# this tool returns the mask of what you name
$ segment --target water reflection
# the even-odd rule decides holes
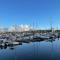
[[[13,60],[60,60],[60,56],[59,58],[60,54],[60,38],[59,40],[57,39],[55,40],[47,40],[41,41],[43,40],[39,41],[39,40],[32,42],[20,42],[20,44],[18,45],[14,45],[6,46],[2,47],[4,46],[0,46],[0,60],[10,60],[8,59]]]
[[[2,47],[4,46],[0,46],[0,49],[6,49],[8,47],[6,46]]]
[[[25,41],[21,42],[17,45],[10,44],[9,46],[5,45],[5,46],[0,45],[0,49],[7,49],[7,47],[9,47],[13,49],[14,47],[15,46],[22,45],[22,43],[26,43],[35,42],[43,42],[41,41],[51,42],[51,43],[55,41],[56,40],[49,39],[51,40],[37,40],[33,41],[35,40],[28,42],[29,41]],[[59,39],[58,38],[58,40],[59,40]],[[38,49],[38,46],[37,47]]]

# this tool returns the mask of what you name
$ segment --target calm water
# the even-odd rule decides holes
[[[9,47],[6,48],[6,47],[3,48],[2,47],[0,48],[0,60],[60,60],[60,39],[59,40],[57,39],[55,41],[41,41],[41,42],[30,42],[30,43],[22,43],[22,45],[18,45],[13,47],[13,48]],[[15,48],[13,49],[13,48]]]

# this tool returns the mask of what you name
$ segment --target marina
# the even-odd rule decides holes
[[[56,38],[60,38],[60,37],[59,33],[55,33],[51,32],[47,33],[36,33],[32,34],[31,31],[29,34],[27,31],[26,35],[23,31],[22,35],[20,32],[20,34],[16,33],[12,34],[14,33],[6,33],[0,34],[0,46],[3,45],[1,46],[7,45],[7,46],[12,44],[13,45],[19,45],[20,42],[24,42],[22,43],[26,42],[27,43],[37,41],[41,41],[48,40],[46,41],[51,40],[55,40]],[[23,35],[23,33],[24,33],[24,34]]]
[[[21,60],[19,59],[24,60],[31,60],[31,59],[35,60],[39,59],[38,60],[42,59],[43,60],[47,59],[46,60],[52,59],[56,60],[54,59],[60,59],[59,55],[60,55],[59,50],[60,52],[60,49],[58,49],[60,46],[60,37],[59,39],[57,38],[54,40],[52,39],[48,40],[50,39],[46,40],[38,40],[38,39],[34,41],[26,42],[27,41],[23,42],[20,42],[20,44],[15,42],[11,43],[9,44],[11,45],[6,46],[8,45],[2,45],[4,44],[0,45],[0,60],[9,60],[7,59],[12,60]],[[58,54],[56,54],[57,52]],[[47,56],[48,56],[48,57],[47,58]],[[43,57],[44,57],[44,58],[43,59]]]
[[[0,60],[60,60],[60,0],[0,0]]]

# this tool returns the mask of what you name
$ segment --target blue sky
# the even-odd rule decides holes
[[[37,26],[35,25],[42,27],[46,27],[44,28],[50,27],[50,23],[53,23],[53,27],[55,27],[60,26],[60,0],[0,0],[0,26],[9,27],[10,25],[19,24],[29,24],[33,25],[33,20],[34,22],[35,27]]]

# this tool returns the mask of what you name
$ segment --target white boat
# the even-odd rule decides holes
[[[9,45],[11,44],[14,45],[19,45],[19,42],[10,42]]]

